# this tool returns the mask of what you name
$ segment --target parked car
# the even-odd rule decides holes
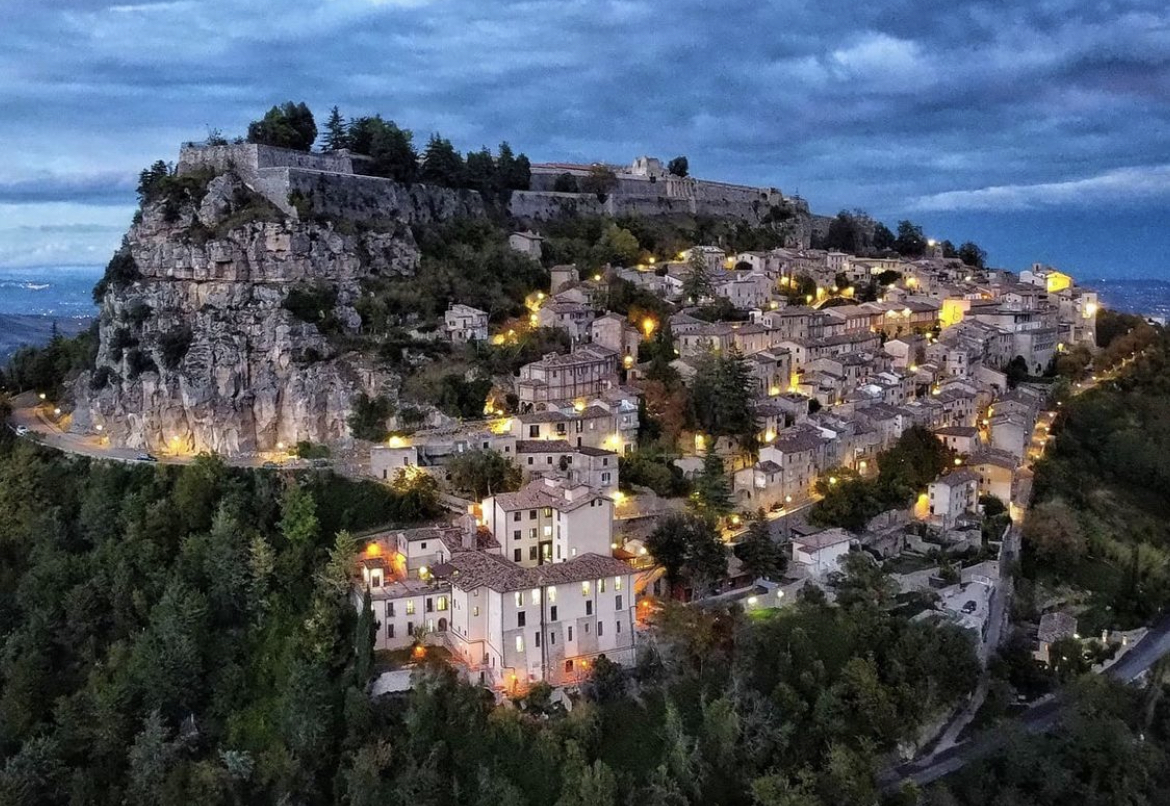
[[[316,468],[327,468],[330,466],[330,462],[328,459],[319,458],[311,460],[311,467]]]
[[[28,428],[24,426],[18,426],[14,429],[17,436],[26,436],[31,432]]]
[[[963,605],[961,609],[962,613],[967,614],[971,614],[975,612],[977,608],[977,603],[973,600],[969,600]]]
[[[135,461],[153,463],[158,462],[158,458],[148,453],[143,453],[135,456]]]
[[[266,461],[262,464],[261,468],[269,470],[273,469],[277,469],[278,465],[274,462],[270,461]]]

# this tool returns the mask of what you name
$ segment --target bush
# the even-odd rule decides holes
[[[328,446],[315,444],[308,441],[302,441],[297,443],[294,450],[294,454],[299,458],[308,460],[315,459],[327,459],[330,455],[330,450]]]
[[[629,488],[635,485],[648,488],[663,497],[678,497],[690,495],[691,485],[681,470],[673,464],[668,456],[648,451],[637,451],[619,458],[619,477],[622,487]]]
[[[130,285],[141,277],[140,273],[134,260],[128,249],[122,249],[113,256],[107,265],[104,275],[95,286],[92,293],[95,304],[101,304],[110,289],[117,291]]]
[[[147,352],[137,347],[133,347],[126,355],[126,362],[128,378],[134,380],[142,374],[152,372],[157,372],[158,368],[154,361]]]
[[[173,370],[177,368],[187,353],[193,340],[193,334],[191,328],[187,326],[183,326],[163,334],[159,338],[158,342],[163,364],[167,369]]]
[[[384,396],[371,397],[363,392],[352,401],[352,411],[347,420],[351,433],[355,438],[379,443],[387,438],[386,420],[396,411],[394,405]]]
[[[284,308],[300,321],[316,325],[323,332],[330,329],[329,325],[337,323],[335,312],[338,294],[335,289],[323,283],[302,283],[291,288],[283,304]]]
[[[116,328],[110,336],[108,347],[109,357],[115,362],[121,361],[126,350],[132,348],[137,347],[138,341],[128,328]]]

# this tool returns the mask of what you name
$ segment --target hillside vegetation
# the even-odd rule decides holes
[[[1132,628],[1162,612],[1170,601],[1170,341],[1164,332],[1147,328],[1116,337],[1105,350],[1117,359],[1135,355],[1137,360],[1123,368],[1116,378],[1063,403],[1052,432],[1057,437],[1044,458],[1036,464],[1033,506],[1024,524],[1023,572],[1027,578],[1048,589],[1072,588],[1072,598],[1086,607],[1081,632],[1092,634],[1105,627]]]
[[[872,801],[874,759],[971,689],[977,666],[969,639],[955,627],[911,623],[888,613],[890,582],[861,555],[850,567],[839,608],[816,597],[778,614],[747,620],[741,612],[668,607],[660,615],[659,651],[645,655],[633,674],[600,660],[571,715],[550,701],[548,687],[536,686],[515,706],[496,707],[489,692],[459,682],[448,668],[424,670],[408,696],[371,701],[364,691],[377,666],[372,654],[373,613],[353,608],[348,585],[356,543],[345,530],[433,515],[433,490],[355,484],[329,476],[235,471],[208,457],[184,468],[110,465],[49,453],[3,432],[0,442],[0,706],[0,803],[13,806],[53,804],[325,804],[476,805],[755,803],[833,804]]]

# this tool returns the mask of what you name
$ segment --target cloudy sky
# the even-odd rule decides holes
[[[687,155],[697,176],[773,186],[807,197],[817,213],[860,207],[890,224],[907,217],[923,224],[929,236],[981,242],[996,264],[1018,269],[1038,259],[1073,270],[1080,276],[1170,276],[1170,12],[1167,0],[1027,0],[858,2],[854,0],[378,0],[168,0],[114,4],[100,0],[7,3],[0,33],[0,266],[105,263],[133,213],[135,173],[154,159],[176,159],[179,141],[203,138],[210,127],[235,135],[274,102],[303,98],[323,120],[333,103],[349,116],[379,112],[424,136],[437,129],[464,150],[506,139],[536,161],[628,161],[638,154]]]

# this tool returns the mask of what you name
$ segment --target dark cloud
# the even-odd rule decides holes
[[[334,102],[348,114],[380,112],[425,135],[438,129],[466,149],[507,139],[537,160],[628,160],[640,153],[687,154],[699,175],[799,190],[820,211],[861,206],[884,218],[927,214],[941,227],[967,222],[971,212],[986,208],[1049,211],[1054,244],[1062,243],[1059,209],[1084,209],[1103,197],[1143,211],[1164,210],[1170,196],[1164,180],[1170,122],[1170,12],[1162,0],[1073,0],[953,2],[902,0],[881,3],[712,0],[287,0],[277,5],[235,0],[181,0],[121,3],[68,0],[15,12],[0,31],[0,140],[6,144],[7,165],[0,173],[0,203],[67,201],[89,205],[132,204],[134,173],[155,158],[174,158],[178,141],[201,138],[211,126],[232,135],[273,102],[302,97],[323,115]],[[1015,258],[1005,227],[990,232],[992,255]]]

